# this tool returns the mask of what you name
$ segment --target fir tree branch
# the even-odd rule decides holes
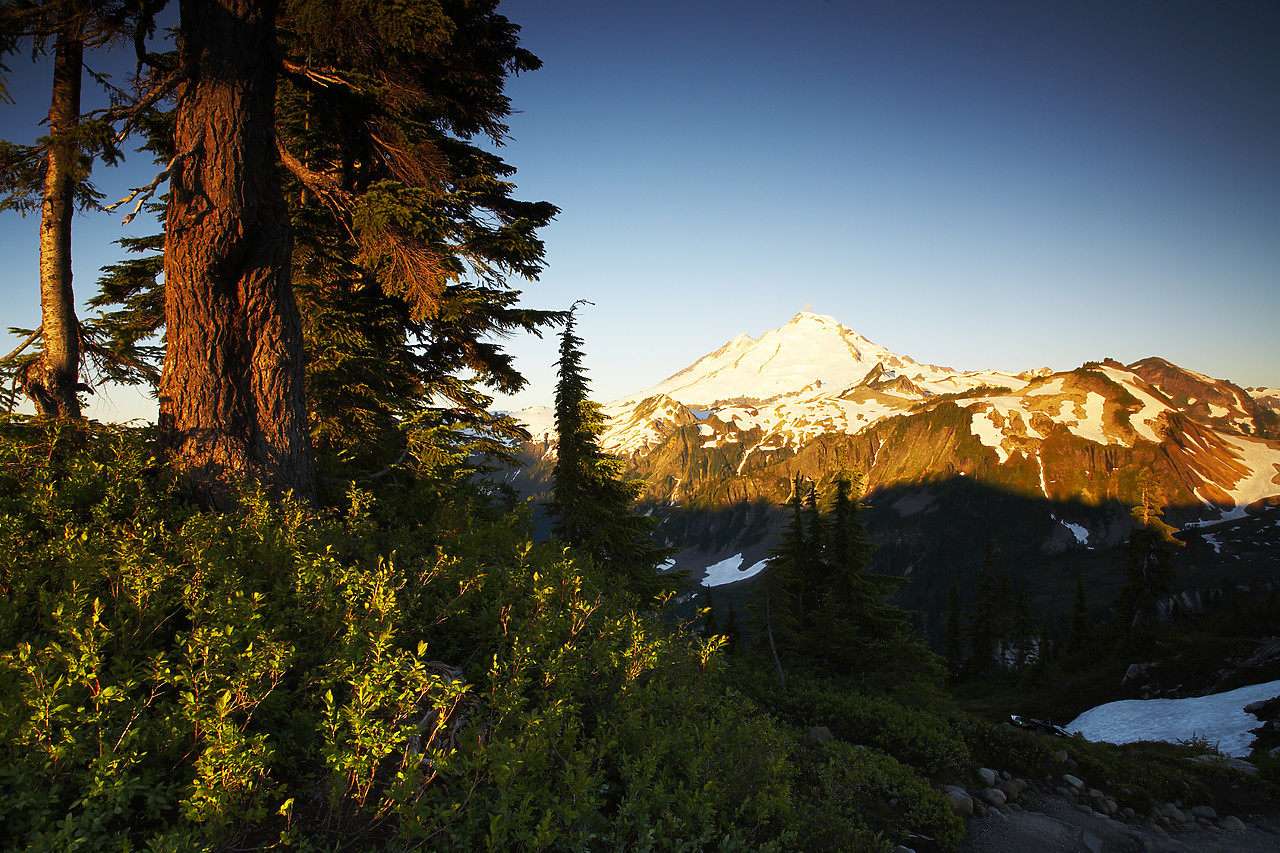
[[[119,146],[125,140],[140,117],[173,90],[187,75],[180,71],[165,76],[135,103],[127,105],[117,105],[92,111],[86,118],[105,121],[112,124],[123,122],[123,126],[118,130],[113,138],[113,144]]]
[[[325,200],[327,205],[344,220],[350,215],[354,205],[354,196],[342,187],[339,179],[331,175],[310,169],[290,151],[282,139],[277,135],[276,140],[277,151],[283,165],[306,187]]]
[[[32,332],[25,341],[9,354],[0,359],[0,363],[8,362],[16,357],[41,335],[43,327],[41,326]]]

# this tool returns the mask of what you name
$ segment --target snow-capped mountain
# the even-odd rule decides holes
[[[948,368],[918,363],[872,342],[827,316],[802,311],[780,328],[764,333],[758,340],[743,334],[650,389],[616,401],[615,406],[638,402],[656,396],[666,396],[692,407],[710,407],[731,402],[757,404],[783,396],[817,393],[838,394],[861,383],[877,366],[894,376],[901,374],[913,379],[955,384],[959,373]]]
[[[683,469],[714,453],[718,480],[768,471],[803,452],[812,442],[861,437],[845,463],[860,467],[871,487],[930,477],[942,460],[937,439],[925,442],[919,427],[945,421],[949,445],[946,463],[954,473],[995,477],[1057,501],[1119,496],[1107,475],[1122,466],[1119,459],[1143,457],[1143,447],[1160,448],[1158,466],[1167,469],[1163,497],[1171,504],[1229,515],[1280,492],[1280,424],[1274,390],[1246,390],[1151,357],[1127,366],[1107,361],[1052,375],[1046,368],[1018,373],[989,371],[962,372],[896,354],[827,316],[804,312],[757,339],[742,334],[656,386],[605,405],[611,425],[602,440],[603,448],[626,459],[649,480],[650,498],[678,501],[707,476]],[[554,434],[550,409],[533,409],[522,414],[539,444],[548,446]],[[1072,469],[1081,453],[1095,454],[1104,448],[1111,462]],[[678,471],[658,451],[674,440],[681,446]],[[911,447],[894,451],[895,435],[911,434]],[[920,453],[922,441],[935,448],[934,455]]]
[[[824,433],[854,434],[886,416],[901,413],[929,396],[960,393],[984,386],[1024,386],[1035,374],[1010,374],[993,371],[962,373],[950,368],[921,363],[872,342],[828,316],[801,312],[780,328],[753,339],[743,334],[647,391],[622,398],[604,406],[612,424],[602,443],[608,451],[627,457],[642,452],[661,441],[671,428],[701,421],[700,430],[710,442],[723,441],[728,434],[762,430],[761,447],[797,445]]]
[[[1027,584],[1048,602],[1070,602],[1081,560],[1091,567],[1100,597],[1112,594],[1118,556],[1099,556],[1126,541],[1131,525],[1129,510],[1145,496],[1164,508],[1167,520],[1183,529],[1187,584],[1182,605],[1195,610],[1204,595],[1219,595],[1227,576],[1238,586],[1275,584],[1273,560],[1280,538],[1280,392],[1242,388],[1151,357],[1126,366],[1107,359],[1067,371],[963,372],[898,355],[825,316],[803,313],[757,339],[741,335],[654,387],[604,405],[611,422],[601,444],[627,462],[628,475],[646,481],[645,499],[663,520],[666,544],[689,549],[678,560],[696,573],[724,563],[737,567],[726,582],[744,580],[765,555],[795,474],[826,487],[839,475],[864,476],[878,569],[914,577],[904,603],[940,619],[945,593],[925,579],[934,572],[974,574],[985,542],[998,538],[1007,558],[1025,567],[1059,565]],[[531,494],[544,488],[554,441],[552,413],[544,409],[522,413],[535,436],[529,467],[510,480]]]

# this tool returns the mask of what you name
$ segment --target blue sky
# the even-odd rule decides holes
[[[656,0],[641,4],[555,0],[509,0],[501,6],[545,68],[509,81],[511,138],[500,153],[517,168],[518,196],[554,202],[563,212],[545,232],[549,266],[539,282],[520,283],[529,305],[557,309],[587,298],[579,323],[595,398],[605,401],[647,388],[742,332],[758,336],[805,308],[827,314],[896,352],[961,369],[1071,368],[1106,356],[1129,362],[1152,354],[1244,386],[1280,385],[1280,7],[1272,2],[951,2],[915,0]],[[0,218],[0,308],[9,326],[38,323],[34,219]],[[502,403],[513,407],[551,403],[555,340],[511,340],[530,389]],[[77,223],[77,285],[86,294],[120,225]],[[11,121],[42,113],[4,106],[6,136],[20,136]]]

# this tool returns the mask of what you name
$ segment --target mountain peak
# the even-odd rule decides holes
[[[879,364],[898,373],[934,378],[954,371],[920,364],[874,343],[829,316],[801,310],[782,327],[765,332],[757,340],[744,333],[649,390],[618,400],[617,404],[633,403],[660,394],[691,406],[709,406],[728,401],[767,401],[786,395],[805,397],[839,392],[856,385]]]

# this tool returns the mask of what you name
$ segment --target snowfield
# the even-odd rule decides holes
[[[1242,709],[1248,704],[1280,696],[1280,681],[1273,681],[1208,696],[1179,699],[1125,700],[1105,704],[1085,712],[1064,728],[1071,733],[1078,732],[1088,740],[1120,744],[1141,741],[1178,742],[1198,737],[1217,744],[1221,752],[1232,757],[1247,757],[1254,737],[1249,731],[1259,727],[1261,721]]]
[[[743,568],[744,559],[742,554],[737,554],[706,568],[706,576],[701,582],[701,586],[710,587],[720,586],[750,578],[760,573],[766,566],[766,561],[761,561],[749,567]]]

